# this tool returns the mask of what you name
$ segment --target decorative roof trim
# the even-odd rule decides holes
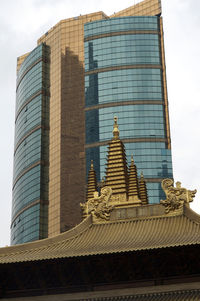
[[[184,205],[182,209],[174,213],[165,214],[164,209],[162,205],[145,205],[147,206],[114,209],[111,213],[111,217],[110,221],[104,221],[101,223],[93,223],[91,215],[76,227],[58,236],[34,242],[0,249],[0,264],[22,262],[45,260],[60,258],[66,258],[106,254],[129,252],[144,250],[158,249],[172,247],[184,246],[200,244],[200,216],[195,213]],[[150,211],[151,215],[144,215]]]

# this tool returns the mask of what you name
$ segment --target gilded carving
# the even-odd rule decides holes
[[[114,209],[114,206],[110,205],[109,202],[111,198],[112,194],[112,190],[110,187],[105,187],[101,188],[101,194],[99,197],[97,192],[94,193],[94,198],[90,199],[85,203],[81,203],[80,205],[82,208],[84,217],[85,216],[87,216],[91,214],[93,216],[94,220],[100,220],[98,221],[105,220],[109,220],[111,211]]]
[[[184,203],[188,203],[193,201],[193,197],[194,198],[197,191],[198,190],[188,190],[185,188],[181,187],[181,182],[176,182],[176,187],[174,187],[174,180],[172,179],[164,179],[161,184],[164,191],[166,195],[166,200],[162,200],[159,202],[165,206],[165,212],[168,213],[171,211],[172,211],[176,210],[182,207]]]

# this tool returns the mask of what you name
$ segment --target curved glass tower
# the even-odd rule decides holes
[[[13,196],[12,211],[11,234],[11,244],[16,244],[47,237],[48,199],[48,158],[49,106],[49,49],[45,44],[41,44],[30,53],[25,59],[17,73],[16,111],[15,128],[14,168],[13,183]]]
[[[131,154],[133,154],[139,172],[143,171],[147,184],[150,202],[158,202],[162,197],[162,190],[160,184],[163,178],[172,177],[172,166],[168,120],[167,97],[165,91],[166,82],[164,81],[165,71],[161,37],[161,24],[159,16],[129,16],[91,22],[85,25],[85,99],[86,103],[85,110],[86,134],[86,168],[88,173],[91,159],[96,164],[95,168],[99,180],[104,176],[106,159],[107,143],[112,137],[111,129],[114,115],[118,115],[118,120],[121,138],[125,144],[128,162],[131,162]]]

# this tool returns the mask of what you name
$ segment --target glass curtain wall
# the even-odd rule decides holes
[[[112,138],[113,117],[118,115],[118,121],[120,132],[120,137],[124,142],[126,150],[128,163],[130,163],[132,153],[138,169],[139,174],[142,170],[147,183],[148,192],[150,202],[158,202],[164,196],[160,184],[163,178],[167,177],[172,178],[172,168],[171,151],[167,146],[167,139],[165,113],[165,107],[163,85],[160,34],[160,18],[156,16],[137,17],[123,17],[110,19],[87,23],[85,26],[85,112],[86,134],[86,168],[87,176],[90,166],[90,161],[94,159],[94,165],[98,178],[99,182],[105,174],[105,169],[107,146],[108,141]]]
[[[17,244],[35,240],[47,237],[48,201],[48,149],[49,115],[49,49],[45,44],[41,44],[29,54],[22,64],[18,72],[17,77],[16,106],[15,133],[14,166],[12,214],[11,229],[11,244]]]

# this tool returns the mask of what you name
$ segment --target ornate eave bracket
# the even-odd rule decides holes
[[[193,201],[193,197],[194,198],[197,191],[196,189],[194,190],[188,190],[185,188],[181,187],[181,182],[176,182],[176,187],[174,187],[174,180],[172,179],[164,179],[161,185],[166,195],[166,200],[161,200],[160,203],[165,206],[165,213],[173,212],[174,211],[178,210],[183,207],[184,204],[188,204]]]
[[[86,203],[80,203],[83,213],[83,216],[86,217],[92,214],[93,222],[97,222],[108,221],[110,218],[111,211],[114,209],[114,206],[110,205],[109,202],[111,198],[112,194],[112,190],[110,187],[106,187],[106,186],[101,189],[101,194],[99,197],[97,192],[94,193],[94,198],[89,199]]]

